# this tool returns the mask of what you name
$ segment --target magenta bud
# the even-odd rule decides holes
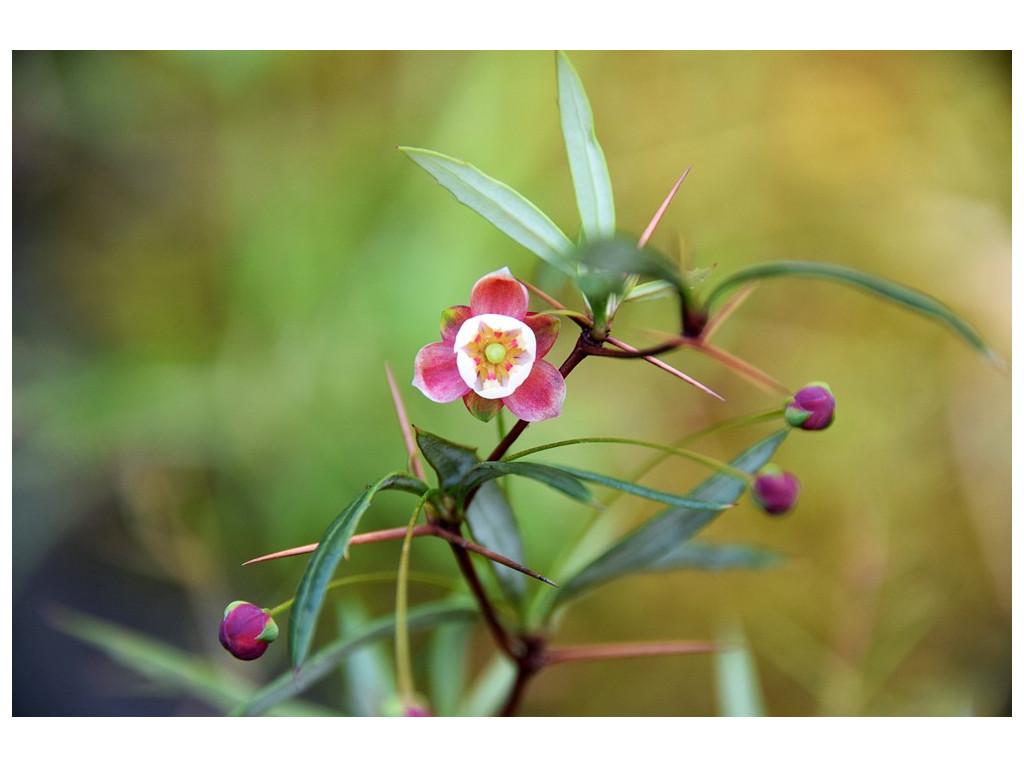
[[[432,717],[433,715],[428,706],[421,700],[417,697],[407,700],[403,700],[400,696],[395,696],[384,702],[382,709],[382,715],[389,717]]]
[[[246,601],[234,601],[226,607],[220,629],[220,642],[232,655],[241,660],[254,660],[263,655],[269,644],[277,638],[279,631],[276,623],[268,611]]]
[[[769,514],[780,515],[792,509],[796,504],[800,490],[800,483],[791,473],[784,472],[774,465],[767,465],[756,475],[752,489],[753,497],[756,503]]]
[[[831,425],[835,417],[835,399],[829,386],[823,382],[813,382],[799,390],[787,404],[785,411],[785,418],[790,425],[804,430],[822,430]]]

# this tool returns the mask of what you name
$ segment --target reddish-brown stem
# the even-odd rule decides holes
[[[451,547],[461,571],[475,597],[485,621],[499,648],[517,664],[518,671],[516,683],[501,714],[514,714],[522,694],[527,679],[535,668],[536,655],[543,647],[543,640],[533,641],[529,638],[512,636],[503,627],[466,551],[452,542]],[[586,329],[578,339],[572,351],[558,369],[564,380],[587,355],[586,349],[590,343]],[[520,419],[509,431],[488,457],[488,461],[497,461],[504,455],[530,423]],[[477,489],[473,489],[466,497],[463,509],[467,511]]]
[[[586,354],[595,356],[623,358],[629,359],[650,357],[676,349],[687,344],[687,340],[683,336],[678,339],[645,349],[637,349],[630,351],[619,349],[612,349],[592,343],[586,346]]]
[[[559,370],[564,380],[571,371],[589,354],[588,350],[592,344],[585,333],[580,335],[573,350],[560,367]],[[504,456],[515,441],[531,423],[520,419],[512,427],[487,458],[487,461],[498,461]],[[471,498],[467,498],[466,508]]]
[[[440,526],[433,526],[432,534],[444,539],[451,544],[471,551],[509,568],[517,571],[555,587],[558,587],[553,581],[504,556],[490,550]]]
[[[487,594],[482,585],[467,551],[457,544],[450,542],[450,546],[458,565],[478,604],[486,625],[494,638],[499,648],[510,658],[515,661],[519,658],[521,652],[515,637],[509,634],[502,625]]]

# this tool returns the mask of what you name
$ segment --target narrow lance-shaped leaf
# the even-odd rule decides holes
[[[543,483],[575,499],[586,502],[591,500],[592,494],[580,481],[562,469],[543,464],[528,462],[479,462],[466,476],[461,487],[462,493],[467,493],[476,486],[502,476],[513,474],[526,477]]]
[[[466,518],[474,539],[480,544],[517,562],[524,561],[522,541],[517,524],[507,497],[497,482],[491,481],[481,485],[469,506]],[[514,602],[524,597],[527,576],[496,563],[492,563],[499,582],[506,593]]]
[[[695,509],[673,505],[613,545],[574,576],[566,581],[553,597],[552,604],[620,576],[644,571],[695,535],[720,514],[720,511]],[[746,483],[741,479],[724,471],[715,474],[687,495],[690,500],[728,506],[734,504],[746,489]],[[753,473],[767,463],[788,434],[788,430],[780,430],[756,444],[730,462],[731,466],[744,472]]]
[[[695,541],[687,541],[675,547],[651,562],[639,572],[656,572],[683,569],[708,570],[713,571],[731,569],[756,569],[772,567],[782,562],[784,557],[775,552],[746,544],[726,544]]]
[[[428,486],[411,476],[396,472],[387,475],[368,487],[339,514],[326,530],[310,559],[297,589],[289,624],[289,648],[292,667],[300,667],[308,653],[315,627],[328,585],[339,560],[347,553],[348,543],[362,516],[369,507],[377,492],[390,488],[425,493]]]
[[[434,632],[429,644],[426,668],[433,710],[437,716],[446,717],[454,716],[467,679],[471,657],[470,646],[474,637],[473,626],[467,622],[461,623],[450,622],[440,625]]]
[[[461,202],[478,213],[511,238],[569,276],[575,276],[577,270],[568,255],[573,250],[573,243],[539,208],[509,186],[489,176],[470,164],[434,151],[410,147],[398,148],[429,173]]]
[[[579,77],[566,55],[559,51],[557,59],[558,102],[562,128],[585,241],[611,237],[615,230],[615,217],[614,202],[610,178],[604,154],[596,137],[591,107]]]
[[[754,657],[747,644],[741,628],[737,625],[719,633],[719,642],[724,648],[715,655],[716,678],[720,715],[728,717],[737,717],[764,716],[765,709]]]
[[[252,696],[256,688],[242,675],[237,676],[219,668],[206,658],[184,652],[179,648],[124,627],[62,607],[52,607],[47,612],[47,618],[56,628],[97,648],[119,664],[150,681],[159,689],[175,695],[184,694],[205,702],[216,709],[227,712]],[[285,716],[330,716],[338,713],[310,703],[294,702],[274,707],[274,714]]]
[[[260,690],[247,702],[233,711],[232,715],[255,715],[263,713],[281,701],[296,696],[335,670],[346,656],[367,643],[392,637],[394,632],[395,616],[391,614],[375,620],[330,643],[309,658],[300,670],[286,672]],[[475,608],[463,599],[455,598],[414,607],[408,611],[407,624],[410,631],[424,629],[447,622],[472,620],[477,614]]]
[[[717,286],[708,296],[707,303],[710,309],[721,299],[741,285],[750,281],[778,277],[803,277],[829,279],[859,288],[889,301],[930,317],[944,324],[971,346],[998,364],[1002,363],[1001,359],[974,328],[945,304],[922,292],[897,282],[842,265],[800,261],[781,261],[756,265],[733,274]]]
[[[556,469],[578,479],[599,484],[637,496],[669,504],[685,509],[717,512],[728,508],[733,502],[724,503],[718,499],[712,498],[701,498],[692,493],[684,496],[654,489],[628,481],[584,470],[556,465],[548,465],[552,469]],[[741,485],[743,481],[737,480]]]

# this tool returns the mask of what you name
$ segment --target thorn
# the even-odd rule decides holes
[[[410,467],[415,476],[421,480],[426,481],[425,473],[417,455],[417,448],[411,433],[406,411],[399,391],[389,364],[385,363],[385,369],[393,402],[402,432],[409,458]]]
[[[679,178],[655,214],[642,235],[638,243],[638,248],[643,248],[647,243],[661,219],[668,206],[674,197],[682,182],[686,177],[692,168],[692,163],[683,173]]]

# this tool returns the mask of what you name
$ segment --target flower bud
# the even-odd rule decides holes
[[[752,494],[756,503],[769,514],[778,515],[785,513],[795,506],[800,492],[800,485],[796,477],[788,472],[784,472],[774,465],[767,465],[756,475],[752,489]]]
[[[790,425],[804,430],[821,430],[827,428],[835,419],[835,399],[828,385],[823,382],[813,382],[799,390],[786,406],[785,413],[785,418]]]
[[[382,715],[389,717],[432,717],[433,715],[428,706],[421,700],[417,696],[407,700],[397,695],[385,701],[382,707]]]
[[[226,607],[220,630],[220,642],[232,655],[241,660],[254,660],[263,655],[269,644],[277,638],[279,631],[275,621],[266,610],[246,601],[234,601]]]

